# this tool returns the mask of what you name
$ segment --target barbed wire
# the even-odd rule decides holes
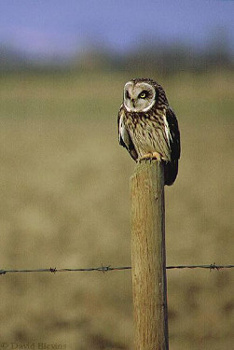
[[[109,266],[105,266],[86,268],[63,268],[57,269],[56,267],[52,268],[53,267],[42,269],[0,269],[0,275],[4,275],[8,273],[37,273],[48,272],[52,273],[71,272],[90,272],[94,271],[101,272],[106,273],[104,272],[114,271],[131,270],[132,268],[131,266],[113,267],[110,264]],[[205,265],[185,265],[167,266],[166,268],[167,270],[178,269],[205,269],[214,270],[229,269],[234,268],[234,265],[216,265],[214,262],[213,264]]]

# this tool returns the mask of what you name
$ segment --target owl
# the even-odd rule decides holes
[[[170,107],[164,89],[158,83],[150,79],[139,78],[128,81],[124,86],[123,101],[118,114],[118,131],[119,143],[127,149],[133,159],[137,162],[149,159],[156,159],[164,164],[164,179],[165,185],[172,185],[177,176],[178,170],[178,163],[180,156],[180,134],[176,117],[173,111]]]

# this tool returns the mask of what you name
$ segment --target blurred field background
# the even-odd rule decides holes
[[[0,226],[1,232],[0,255],[0,269],[81,268],[104,266],[130,266],[130,219],[129,180],[135,165],[125,149],[117,144],[117,113],[122,100],[122,90],[126,81],[135,77],[150,77],[161,83],[178,118],[181,132],[182,152],[178,178],[173,186],[166,188],[166,227],[167,265],[212,264],[233,264],[234,190],[233,184],[234,172],[233,151],[234,71],[233,54],[225,31],[217,30],[204,48],[187,46],[181,42],[167,45],[149,37],[133,50],[123,53],[110,51],[99,43],[64,61],[53,55],[46,60],[28,56],[6,44],[0,44],[0,197]],[[131,271],[103,272],[8,274],[0,276],[1,313],[0,348],[38,348],[37,344],[42,343],[49,349],[94,350],[133,350],[133,332],[131,278]],[[216,271],[202,270],[168,270],[168,283],[170,350],[225,350],[233,348],[234,308],[233,290],[234,284],[233,269]]]
[[[104,265],[121,266],[130,265],[129,180],[134,168],[134,163],[117,141],[116,116],[121,100],[123,83],[129,78],[126,73],[91,72],[71,74],[17,72],[1,76],[1,89],[0,102],[1,107],[0,150],[1,172],[1,268],[63,268],[90,267]],[[166,189],[166,232],[168,265],[181,264],[231,264],[233,257],[233,178],[234,174],[233,157],[233,119],[231,113],[233,109],[233,73],[228,72],[193,75],[188,73],[173,77],[155,76],[165,88],[169,99],[178,116],[182,138],[182,155],[179,176],[174,186]],[[23,274],[6,275],[1,277],[1,311],[2,317],[1,342],[39,342],[65,344],[72,349],[131,349],[133,337],[131,275],[129,271],[105,273]],[[170,338],[171,349],[230,349],[233,342],[233,271],[174,270],[168,272],[168,291]]]

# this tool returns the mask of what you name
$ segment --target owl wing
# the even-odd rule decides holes
[[[124,123],[125,115],[124,110],[121,108],[118,114],[118,134],[119,144],[126,148],[130,154],[132,158],[136,161],[138,157],[138,156],[131,138],[126,126],[125,121]]]
[[[166,112],[166,118],[168,123],[169,131],[169,140],[171,152],[171,159],[174,160],[179,159],[180,157],[180,134],[177,119],[175,114],[171,108],[168,108]]]
[[[175,180],[177,176],[178,170],[178,161],[180,157],[180,134],[177,120],[176,116],[172,110],[171,108],[168,108],[166,112],[166,117],[169,129],[169,141],[171,153],[171,161],[165,164],[165,184],[168,185],[172,185]]]

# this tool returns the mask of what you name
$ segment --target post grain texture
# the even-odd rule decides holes
[[[135,350],[169,350],[168,339],[167,301],[166,266],[165,241],[165,220],[164,197],[164,175],[163,166],[160,162],[154,161],[144,161],[137,165],[136,169],[131,179],[131,200],[132,204],[131,223],[132,238],[131,243],[132,267],[132,279],[135,329]]]

